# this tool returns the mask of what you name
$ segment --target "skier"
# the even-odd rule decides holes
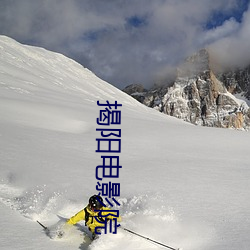
[[[110,209],[104,206],[102,197],[98,195],[94,195],[89,198],[89,203],[86,207],[70,218],[67,222],[67,224],[71,225],[75,224],[81,220],[85,220],[85,224],[91,232],[93,240],[96,236],[96,233],[100,235],[100,229],[101,227],[102,229],[105,222],[105,218],[107,223],[108,220],[116,219],[116,223],[121,221],[121,217],[119,215],[119,211],[110,210]]]

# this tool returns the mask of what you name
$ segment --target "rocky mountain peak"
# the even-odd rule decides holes
[[[178,67],[177,72],[177,77],[193,77],[197,75],[201,75],[206,73],[206,72],[210,70],[210,65],[209,52],[205,49],[201,49],[201,50],[189,57]]]
[[[209,51],[204,48],[193,55],[189,57],[178,67],[176,79],[171,86],[167,86],[155,87],[147,91],[141,91],[138,99],[138,92],[129,93],[139,101],[148,106],[156,109],[168,115],[174,116],[197,125],[216,127],[244,129],[250,128],[250,111],[249,107],[245,101],[237,98],[232,94],[236,93],[248,93],[244,88],[249,86],[250,74],[244,70],[239,73],[233,72],[229,72],[221,74],[215,74],[212,69]]]

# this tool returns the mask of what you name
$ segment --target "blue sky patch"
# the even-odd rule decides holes
[[[134,15],[136,16],[132,16],[126,19],[127,23],[127,25],[131,27],[138,28],[142,26],[145,26],[147,23],[147,19],[145,17],[141,17]]]
[[[232,12],[228,13],[223,12],[223,10],[214,12],[211,17],[209,21],[206,23],[205,28],[208,29],[212,29],[222,25],[226,20],[228,20],[233,17],[238,23],[241,23],[244,12],[248,9],[249,0],[239,0],[238,3],[238,8],[233,10]]]

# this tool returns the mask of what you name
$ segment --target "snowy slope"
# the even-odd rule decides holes
[[[122,152],[120,156],[121,169],[119,181],[121,185],[120,209],[123,220],[122,225],[148,237],[174,247],[181,247],[185,250],[210,250],[215,249],[226,250],[235,249],[248,250],[250,246],[249,232],[250,204],[249,198],[250,192],[249,146],[250,136],[248,132],[206,128],[193,126],[159,113],[142,105],[114,87],[98,78],[92,73],[75,62],[61,55],[39,48],[22,45],[9,38],[0,36],[0,45],[0,202],[1,222],[0,249],[70,249],[111,250],[164,249],[159,246],[120,230],[117,235],[110,234],[102,236],[91,245],[79,227],[73,227],[62,240],[48,238],[36,222],[37,219],[52,227],[59,219],[57,215],[69,217],[85,206],[89,196],[96,192],[95,167],[101,163],[100,155],[96,151],[96,138],[98,138],[96,119],[100,113],[96,100],[122,103]]]

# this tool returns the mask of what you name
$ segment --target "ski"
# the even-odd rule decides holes
[[[56,223],[56,224],[49,227],[46,226],[39,221],[37,220],[36,222],[42,227],[46,235],[51,239],[60,239],[64,237],[65,235],[65,233],[63,229],[62,231],[61,225],[63,224]],[[83,232],[82,230],[83,235],[87,236],[90,241],[92,242],[94,239],[88,232],[83,230]],[[58,216],[60,219],[60,221],[66,221],[67,219],[60,216]]]

